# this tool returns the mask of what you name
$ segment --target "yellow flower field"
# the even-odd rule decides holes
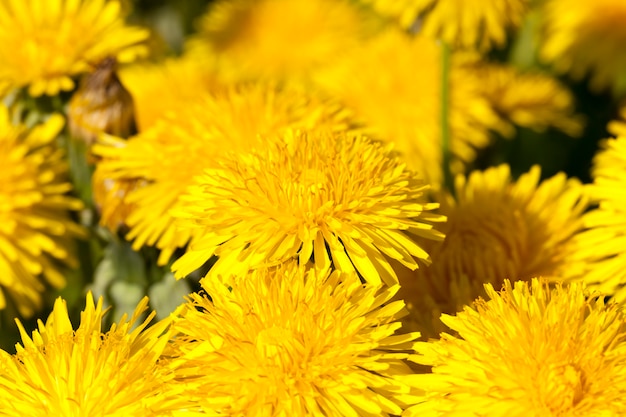
[[[626,5],[622,0],[481,0],[162,0],[0,0],[0,416],[122,417],[243,416],[533,417],[620,416],[626,414]]]

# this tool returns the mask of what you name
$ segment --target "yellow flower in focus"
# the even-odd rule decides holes
[[[483,285],[488,282],[498,288],[504,279],[527,280],[537,276],[560,278],[569,273],[569,259],[574,251],[571,241],[582,226],[582,217],[587,201],[582,185],[577,179],[568,179],[562,173],[540,182],[540,168],[535,166],[516,181],[511,180],[509,166],[502,165],[485,171],[473,171],[468,178],[457,176],[455,186],[455,197],[443,193],[437,200],[441,203],[440,212],[448,217],[448,221],[440,227],[446,236],[443,242],[419,241],[432,258],[432,264],[402,277],[400,295],[406,302],[411,313],[407,320],[408,325],[417,327],[426,337],[435,337],[446,329],[439,319],[440,313],[453,314],[483,294]]]
[[[571,136],[578,136],[582,133],[583,121],[580,115],[574,115],[575,105],[575,100],[572,93],[562,84],[558,80],[540,72],[521,72],[510,66],[493,64],[475,63],[477,64],[464,66],[466,76],[475,79],[471,82],[481,83],[484,96],[502,118],[520,126],[541,131],[551,127],[559,129]],[[513,134],[513,125],[503,131]]]
[[[358,135],[318,130],[287,132],[283,141],[273,141],[255,152],[226,155],[216,168],[206,170],[189,189],[188,195],[182,198],[178,215],[190,220],[198,238],[191,243],[187,252],[171,266],[179,278],[191,273],[214,255],[220,257],[208,273],[210,277],[231,273],[242,274],[252,269],[281,263],[296,257],[303,265],[313,257],[316,268],[327,269],[332,262],[335,269],[347,272],[357,271],[367,282],[395,285],[398,279],[388,263],[388,258],[396,259],[407,268],[416,269],[418,265],[414,257],[428,262],[428,255],[413,239],[417,236],[429,239],[441,239],[442,235],[430,224],[445,219],[431,212],[438,204],[428,202],[425,195],[428,186],[382,146]]]
[[[58,288],[65,286],[65,278],[60,270],[63,264],[73,267],[78,266],[73,251],[73,239],[83,234],[82,229],[70,219],[69,211],[82,209],[81,201],[65,195],[73,188],[66,180],[67,168],[62,152],[54,146],[54,140],[65,123],[60,115],[54,115],[44,123],[29,130],[23,125],[12,125],[7,107],[0,105],[0,186],[0,309],[5,309],[8,296],[22,316],[31,317],[42,305],[42,293],[46,288],[46,283]]]
[[[113,0],[27,0],[19,1],[1,0],[0,5],[0,95],[4,88],[29,86],[28,93],[33,96],[52,95],[74,88],[73,76],[90,71],[100,61],[108,56],[115,56],[119,62],[127,62],[147,51],[139,43],[148,38],[148,30],[125,26],[120,10],[120,2]]]
[[[419,36],[411,37],[398,30],[387,30],[358,49],[348,54],[332,68],[319,74],[315,79],[323,88],[336,97],[347,107],[352,110],[373,137],[395,144],[395,148],[402,154],[410,169],[417,171],[436,189],[443,181],[442,167],[441,122],[441,46],[431,39]],[[490,130],[501,130],[506,127],[482,94],[482,81],[467,75],[463,68],[452,65],[450,77],[450,106],[449,110],[450,138],[450,150],[456,160],[464,164],[472,162],[476,156],[476,150],[487,146],[491,141]]]
[[[420,19],[420,32],[428,36],[437,38],[455,47],[477,49],[485,51],[493,47],[501,47],[505,45],[508,31],[519,27],[529,7],[530,0],[486,0],[476,1],[454,0],[405,0],[406,13],[416,14]],[[396,0],[378,0],[377,3],[394,4]],[[404,16],[405,22],[409,21],[408,16]]]
[[[160,118],[158,122],[126,141],[108,137],[103,144],[94,147],[93,152],[104,159],[97,166],[95,175],[100,181],[119,182],[118,186],[109,187],[109,197],[102,198],[103,210],[108,211],[107,202],[132,206],[125,222],[130,229],[127,239],[134,240],[133,246],[136,250],[144,245],[156,246],[162,250],[159,264],[165,264],[177,248],[181,248],[192,238],[193,230],[186,228],[177,228],[171,210],[181,205],[179,198],[193,182],[195,176],[202,174],[205,169],[215,166],[217,160],[227,151],[248,151],[252,148],[266,145],[259,139],[258,134],[275,135],[289,128],[311,128],[315,126],[325,126],[339,131],[348,127],[348,114],[332,102],[312,94],[306,94],[296,88],[280,88],[267,84],[251,84],[221,90],[214,93],[199,95],[195,100],[168,112]],[[129,184],[135,182],[135,188],[127,192],[121,202],[114,189],[124,188],[123,182]]]
[[[403,361],[412,350],[411,345],[419,333],[395,334],[401,326],[395,316],[403,309],[402,301],[389,302],[397,287],[382,289],[377,286],[361,284],[357,275],[307,269],[292,262],[273,270],[258,270],[245,277],[231,277],[229,287],[218,280],[201,280],[207,295],[194,293],[173,320],[173,329],[178,335],[173,342],[182,378],[188,375],[187,368],[198,377],[188,382],[198,388],[188,394],[209,415],[232,416],[322,416],[397,415],[420,398],[411,386],[411,370]]]
[[[263,78],[280,80],[292,78],[306,79],[312,71],[325,66],[350,49],[356,46],[368,32],[367,16],[348,0],[311,0],[303,1],[281,0],[219,0],[210,5],[206,14],[200,21],[200,32],[188,46],[190,53],[214,63],[224,79],[233,81]]]
[[[166,330],[168,323],[162,322],[147,328],[155,313],[151,313],[144,322],[139,319],[147,308],[148,298],[143,298],[130,320],[125,316],[108,331],[104,333],[101,328],[103,314],[102,299],[96,304],[89,292],[78,329],[74,330],[70,321],[65,301],[58,298],[51,314],[45,324],[39,320],[37,329],[29,337],[21,323],[17,321],[23,344],[16,344],[17,352],[13,357],[2,355],[0,362],[3,371],[0,377],[0,415],[9,416],[23,415],[34,416],[121,416],[154,417],[167,415],[181,399],[175,397],[181,393],[165,385],[172,377],[171,373],[156,364],[168,341]]]
[[[427,392],[428,399],[405,412],[406,417],[431,416],[549,417],[600,416],[618,416],[626,414],[626,403],[622,400],[626,394],[626,316],[615,304],[605,305],[602,297],[591,296],[580,283],[551,289],[542,281],[535,279],[530,282],[516,282],[513,286],[507,279],[501,292],[496,292],[491,284],[486,285],[487,301],[480,299],[455,316],[443,315],[442,320],[457,333],[458,337],[444,334],[440,340],[429,342],[418,342],[414,347],[421,355],[417,356],[419,363],[432,366],[432,373],[416,376],[416,383]]]
[[[589,74],[591,89],[598,91],[611,87],[615,90],[623,92],[626,88],[626,57],[623,52],[626,41],[626,3],[621,0],[547,0],[542,9],[545,20],[544,37],[542,41],[541,55],[545,61],[552,62],[557,71],[569,73],[574,79],[582,79]]]
[[[584,225],[586,229],[576,237],[576,243],[579,248],[573,260],[579,268],[578,275],[570,278],[577,280],[583,280],[590,288],[611,296],[618,302],[623,303],[626,299],[626,253],[623,248],[626,243],[626,137],[622,136],[615,139],[608,139],[601,143],[601,149],[595,157],[592,172],[593,182],[589,187],[588,191],[593,203],[597,203],[598,207],[586,213],[584,217]]]

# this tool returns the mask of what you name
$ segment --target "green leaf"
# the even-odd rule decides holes
[[[184,298],[191,292],[189,284],[186,280],[176,280],[171,272],[167,272],[163,277],[161,281],[156,283],[150,287],[148,291],[151,305],[156,311],[157,319],[162,319],[166,317],[185,301]]]

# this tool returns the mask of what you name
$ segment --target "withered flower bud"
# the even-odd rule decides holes
[[[136,131],[133,100],[131,95],[125,88],[116,74],[117,62],[114,57],[108,57],[101,61],[93,72],[84,76],[79,88],[73,96],[69,104],[68,114],[70,134],[73,139],[82,141],[88,146],[92,145],[100,133],[105,133],[126,138]]]

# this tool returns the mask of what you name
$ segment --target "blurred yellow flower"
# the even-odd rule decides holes
[[[131,214],[134,209],[135,205],[126,201],[128,194],[146,185],[146,181],[141,179],[126,178],[118,179],[106,178],[105,171],[100,169],[95,171],[92,177],[92,183],[93,197],[100,218],[99,223],[112,231],[116,231],[121,228],[123,231],[126,225],[126,220]],[[114,146],[114,141],[109,142],[107,138],[103,143],[107,143]]]
[[[56,95],[61,91],[74,89],[73,76],[89,71],[103,59],[109,56],[114,56],[121,62],[127,62],[133,59],[139,54],[146,52],[144,47],[138,44],[148,37],[148,30],[125,26],[120,10],[120,2],[113,0],[28,0],[19,1],[1,0],[0,5],[0,96],[3,89],[28,86],[29,95],[38,96],[43,94]]]
[[[482,87],[481,92],[495,110],[502,118],[504,123],[510,121],[516,125],[541,131],[551,127],[559,129],[571,136],[579,136],[582,132],[584,121],[580,115],[574,115],[575,100],[571,91],[556,79],[540,72],[522,72],[510,66],[479,62],[464,66],[466,76],[474,79],[470,82],[480,83]],[[505,133],[513,134],[513,126],[500,129]]]
[[[224,79],[229,81],[264,78],[281,80],[290,78],[305,79],[316,69],[327,65],[351,48],[355,47],[368,32],[368,17],[348,0],[311,0],[303,1],[281,0],[218,0],[211,4],[207,12],[200,20],[200,32],[188,46],[190,53],[204,58],[215,65]]]
[[[622,136],[626,136],[626,106],[622,106],[619,111],[619,119],[611,121],[608,125],[608,131],[613,135],[618,137]]]
[[[405,25],[419,17],[419,31],[428,36],[438,38],[455,47],[466,48],[474,48],[485,51],[493,47],[501,47],[505,45],[508,31],[519,27],[529,6],[530,0],[487,0],[475,1],[453,0],[360,0],[370,2],[374,1],[377,8],[383,11],[393,11],[395,15],[400,13],[399,3],[404,7],[401,16]]]
[[[605,305],[601,296],[588,295],[581,283],[549,289],[545,282],[535,279],[530,282],[516,282],[513,286],[507,279],[501,292],[497,293],[489,283],[486,287],[488,302],[481,299],[455,316],[443,315],[442,320],[457,333],[458,337],[444,334],[439,341],[419,342],[414,347],[421,355],[417,356],[419,363],[432,366],[432,373],[416,376],[416,384],[426,391],[428,400],[409,409],[404,415],[408,417],[435,416],[543,417],[618,416],[626,414],[626,404],[623,400],[626,390],[626,332],[626,316],[615,304]]]
[[[73,188],[66,180],[67,168],[62,152],[54,146],[54,140],[65,123],[60,115],[51,116],[46,122],[29,130],[25,125],[12,125],[8,109],[0,104],[0,185],[0,309],[5,309],[8,296],[22,316],[32,316],[42,305],[42,294],[48,284],[58,288],[65,286],[65,278],[60,270],[63,264],[73,267],[77,265],[73,252],[73,239],[83,234],[82,229],[70,219],[69,211],[82,209],[82,202],[66,195]]]
[[[207,294],[192,294],[173,320],[173,329],[178,335],[173,342],[181,378],[197,388],[186,394],[209,415],[232,416],[350,416],[369,415],[384,416],[397,415],[420,398],[411,386],[411,370],[403,361],[412,352],[411,345],[419,333],[394,334],[401,327],[394,316],[402,310],[402,301],[388,302],[398,286],[382,289],[378,286],[362,284],[356,275],[307,269],[292,262],[272,270],[258,270],[245,277],[230,277],[228,286],[219,280],[203,279],[202,284]],[[198,378],[186,378],[189,367]]]
[[[173,375],[166,368],[157,366],[157,362],[168,341],[167,322],[161,322],[148,329],[148,324],[156,314],[152,312],[144,322],[139,320],[147,307],[148,301],[145,297],[139,304],[130,320],[125,316],[106,333],[101,330],[103,313],[101,297],[96,305],[90,292],[82,313],[79,327],[74,331],[68,315],[66,302],[60,298],[55,302],[53,310],[46,323],[38,320],[38,329],[29,337],[21,323],[17,321],[23,344],[16,344],[17,352],[13,357],[4,352],[0,352],[0,363],[3,371],[0,376],[0,415],[9,416],[23,415],[34,416],[121,416],[154,417],[167,415],[181,399],[176,399],[182,394],[171,387],[164,388]]]
[[[412,25],[417,24],[417,17],[423,6],[422,6],[415,0],[358,0],[362,3],[371,6],[379,15],[396,20],[403,29],[410,29]]]
[[[572,279],[585,281],[590,288],[613,297],[616,301],[623,303],[626,299],[626,253],[624,249],[626,242],[626,137],[621,136],[615,139],[609,139],[602,142],[600,151],[595,157],[592,172],[593,182],[588,189],[592,202],[598,204],[598,207],[586,213],[583,218],[586,230],[578,234],[575,241],[578,247],[576,255],[572,260],[578,267],[577,274],[570,277]]]
[[[193,235],[193,230],[176,228],[170,211],[180,205],[179,198],[193,182],[195,176],[202,174],[206,168],[212,168],[225,151],[247,151],[257,146],[265,146],[258,134],[274,135],[288,128],[311,128],[315,126],[326,126],[331,129],[344,129],[348,127],[348,114],[333,102],[295,88],[279,88],[274,85],[262,83],[222,89],[212,94],[199,94],[195,99],[166,113],[153,125],[126,141],[110,137],[94,147],[94,153],[104,158],[97,166],[95,175],[99,180],[108,182],[108,196],[100,200],[105,212],[109,203],[131,205],[130,213],[124,222],[131,228],[127,238],[134,240],[133,247],[137,249],[144,245],[156,246],[162,250],[158,263],[165,264],[176,249],[184,246]],[[140,181],[120,199],[115,195],[124,185],[113,186],[111,181],[126,182]]]
[[[420,173],[433,188],[438,188],[442,182],[441,107],[441,46],[431,39],[419,36],[412,37],[391,28],[357,49],[343,54],[343,59],[337,58],[337,65],[316,75],[316,81],[327,91],[352,110],[373,137],[393,143],[411,169]],[[467,75],[462,67],[452,66],[450,77],[450,96],[449,121],[451,133],[450,150],[456,160],[465,163],[472,162],[476,155],[476,150],[490,144],[489,130],[500,130],[507,127],[482,95],[483,81]]]
[[[132,95],[134,102],[137,125],[140,131],[145,130],[154,125],[162,117],[177,110],[178,106],[185,106],[200,95],[215,91],[219,86],[215,78],[214,70],[192,57],[186,55],[178,58],[172,58],[155,64],[138,63],[121,68],[119,75],[122,82]]]
[[[197,237],[172,268],[178,278],[192,272],[216,254],[219,258],[208,273],[210,277],[232,273],[242,274],[252,269],[281,263],[296,257],[305,265],[312,257],[317,268],[326,269],[332,263],[336,269],[347,272],[356,271],[368,282],[392,285],[397,283],[397,277],[389,265],[387,257],[394,258],[409,269],[419,268],[415,258],[428,262],[428,254],[413,241],[416,236],[439,240],[443,237],[430,223],[446,219],[431,212],[439,204],[429,203],[425,194],[429,187],[386,149],[362,136],[321,130],[287,131],[283,141],[273,141],[255,152],[225,155],[217,167],[204,172],[181,200],[177,215],[189,219]]]
[[[626,2],[619,0],[547,0],[543,6],[544,26],[544,37],[541,44],[541,55],[545,61],[551,62],[558,71],[569,73],[574,79],[582,79],[589,74],[591,89],[597,91],[612,87],[616,90],[622,92],[626,91],[626,57],[623,52],[626,41]]]
[[[455,186],[455,197],[442,193],[435,199],[441,203],[440,212],[449,218],[440,228],[446,236],[443,242],[419,241],[432,258],[432,264],[410,274],[404,274],[400,281],[402,288],[400,295],[406,302],[411,313],[406,323],[415,327],[428,337],[435,337],[446,329],[439,319],[440,313],[453,314],[483,294],[483,283],[490,283],[499,288],[504,279],[525,280],[538,276],[559,278],[566,274],[574,248],[571,243],[574,235],[582,226],[582,216],[587,202],[582,185],[577,179],[568,179],[562,173],[540,182],[540,168],[535,166],[516,181],[512,181],[508,164],[483,171],[473,171],[468,178],[457,176]]]

